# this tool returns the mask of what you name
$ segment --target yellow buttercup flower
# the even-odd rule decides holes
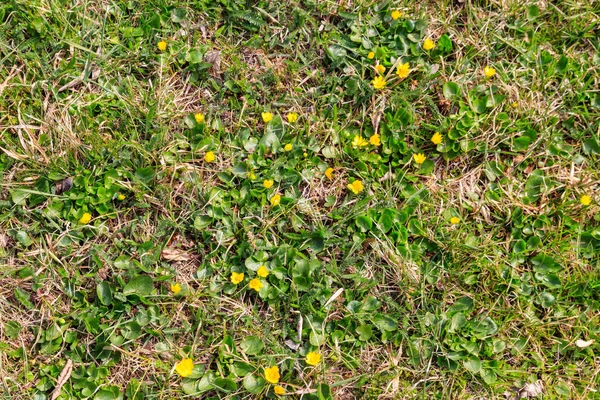
[[[591,204],[592,200],[590,196],[588,195],[582,195],[580,199],[580,203],[585,206],[589,206]]]
[[[258,269],[257,271],[257,275],[260,277],[265,278],[269,275],[269,272],[266,266],[265,265],[261,265]]]
[[[324,175],[330,180],[334,179],[333,178],[333,168],[330,167],[326,169]]]
[[[249,286],[250,288],[255,290],[255,291],[259,292],[262,287],[264,286],[261,280],[257,278],[254,278],[249,282]]]
[[[484,75],[488,78],[489,78],[493,77],[496,73],[496,71],[494,68],[487,66],[486,66],[483,71],[484,71]]]
[[[350,184],[347,185],[347,188],[353,192],[355,194],[357,194],[361,192],[364,188],[361,180],[356,180]]]
[[[265,368],[264,373],[265,380],[270,383],[275,384],[279,382],[280,377],[279,368],[276,366],[274,366],[269,368]]]
[[[428,51],[434,48],[435,46],[435,44],[433,40],[429,38],[426,38],[423,43],[423,49],[427,51]]]
[[[284,150],[287,152],[291,151],[293,147],[292,144],[289,143],[284,146]]]
[[[426,160],[426,156],[422,153],[417,153],[413,155],[413,157],[414,161],[418,164],[421,164]]]
[[[381,65],[382,64],[378,64],[375,66],[375,70],[380,74],[383,74],[386,70],[385,66]]]
[[[451,217],[450,220],[451,224],[456,224],[460,223],[460,218],[455,216],[456,217]]]
[[[399,78],[404,79],[404,78],[408,77],[409,74],[411,70],[410,71],[410,66],[408,62],[407,63],[401,64],[397,67],[397,71],[396,72]]]
[[[381,89],[385,88],[387,82],[386,81],[382,76],[376,76],[372,82],[374,88],[377,89]]]
[[[271,188],[273,186],[274,182],[275,181],[267,179],[263,181],[263,186],[267,189]]]
[[[375,133],[369,139],[370,144],[374,146],[380,146],[381,144],[381,139],[379,134]]]
[[[262,112],[261,114],[263,122],[266,123],[270,122],[273,118],[273,114],[269,112]]]
[[[271,197],[270,202],[271,206],[276,206],[280,204],[281,200],[281,195],[277,193],[275,195]]]
[[[92,215],[91,214],[86,212],[86,213],[83,214],[79,221],[79,223],[83,224],[87,224],[91,221],[92,217]]]
[[[321,354],[317,352],[309,352],[306,356],[305,362],[309,365],[315,366],[319,364],[321,360]]]
[[[392,19],[395,20],[399,19],[402,15],[402,13],[398,10],[394,10],[391,14]]]
[[[439,132],[435,132],[433,136],[431,138],[431,142],[436,145],[440,144],[442,142],[443,138],[443,137]]]
[[[369,59],[373,59],[375,57],[375,53],[372,51],[368,53],[367,58]]]
[[[250,170],[248,173],[248,178],[252,180],[256,179],[256,176],[253,170]]]
[[[285,394],[285,389],[281,386],[278,385],[273,388],[275,394],[277,395],[281,395]]]
[[[177,295],[182,289],[179,283],[175,283],[170,286],[171,290],[173,293],[173,294]]]
[[[232,273],[230,277],[231,282],[236,285],[242,282],[244,278],[244,273],[242,273],[232,272]]]
[[[296,122],[299,116],[298,114],[294,112],[291,112],[287,114],[287,119],[289,123],[292,123]]]
[[[214,161],[216,157],[213,151],[210,151],[206,153],[204,159],[207,163],[210,163]]]
[[[167,47],[167,43],[163,40],[163,41],[158,42],[157,46],[160,51],[165,51]]]
[[[356,148],[357,147],[363,147],[368,145],[368,142],[361,136],[357,135],[353,137],[352,146]]]
[[[120,193],[119,195],[118,193],[117,199],[121,201],[124,200],[125,200],[126,196],[125,195]]]
[[[194,116],[196,122],[199,124],[203,123],[205,121],[205,117],[204,114],[200,113],[196,113]]]
[[[180,361],[180,362],[176,364],[175,369],[178,374],[184,378],[190,375],[191,375],[194,366],[193,361],[191,358],[185,358]]]

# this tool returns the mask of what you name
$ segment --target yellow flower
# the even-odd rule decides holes
[[[588,195],[582,195],[580,199],[580,203],[585,206],[589,206],[591,204],[592,200],[590,196]]]
[[[451,224],[456,224],[460,223],[460,218],[455,216],[456,217],[451,217],[450,220]]]
[[[289,123],[293,123],[297,121],[299,115],[298,114],[294,112],[291,112],[287,114],[287,119]]]
[[[309,352],[306,356],[305,362],[309,365],[315,366],[319,364],[321,360],[321,354],[317,352]]]
[[[248,178],[252,180],[256,179],[256,175],[255,174],[252,170],[248,172]]]
[[[368,53],[367,58],[369,59],[373,59],[375,57],[375,53],[372,51]]]
[[[379,134],[375,133],[369,139],[370,144],[374,146],[380,146],[381,144],[381,139]]]
[[[489,78],[493,77],[496,73],[496,71],[494,68],[487,66],[486,66],[483,71],[484,71],[484,75],[488,78]]]
[[[206,153],[204,159],[207,163],[210,163],[214,161],[216,157],[213,151],[210,151]]]
[[[125,200],[126,196],[120,193],[119,195],[118,193],[117,199],[121,201],[124,200]]]
[[[515,101],[511,103],[511,105],[513,108],[517,108],[518,107],[518,103],[519,102]]]
[[[395,20],[399,19],[402,15],[402,13],[398,10],[394,10],[391,14],[392,19]]]
[[[165,51],[167,47],[167,43],[163,40],[163,41],[158,42],[157,46],[160,51]]]
[[[379,74],[383,74],[386,70],[386,69],[383,65],[379,64],[378,63],[375,67],[375,69]]]
[[[385,88],[387,82],[386,81],[382,76],[376,76],[372,82],[374,88],[377,89],[381,89]]]
[[[281,195],[277,193],[272,197],[271,196],[270,202],[271,206],[276,206],[280,204],[281,199]]]
[[[79,223],[83,224],[87,224],[91,221],[92,217],[92,215],[91,214],[86,212],[86,214],[85,212],[81,218],[80,217]]]
[[[368,145],[368,142],[361,136],[357,135],[353,137],[352,146],[356,148],[357,147],[363,147]]]
[[[195,117],[195,121],[199,124],[203,123],[205,121],[205,117],[204,114],[200,113],[197,113],[193,116]]]
[[[232,272],[231,276],[230,277],[231,282],[236,285],[243,281],[244,277],[244,273],[240,273]]]
[[[429,38],[426,38],[423,43],[423,49],[427,51],[428,51],[434,48],[435,46],[435,44],[433,40]]]
[[[271,121],[273,118],[273,114],[269,112],[262,112],[261,114],[263,122],[267,123]]]
[[[267,179],[263,181],[263,186],[267,189],[271,188],[273,186],[274,182],[273,180],[269,180]]]
[[[176,364],[175,369],[178,374],[184,378],[188,376],[192,373],[194,365],[192,359],[190,358],[184,358],[180,362]]]
[[[403,79],[407,77],[409,75],[410,71],[410,66],[408,62],[407,63],[401,64],[397,67],[397,71],[396,72],[399,78]]]
[[[422,153],[417,153],[413,155],[413,157],[414,161],[418,164],[421,164],[426,160],[426,156]]]
[[[437,145],[441,143],[443,139],[443,137],[439,132],[435,132],[435,133],[431,138],[431,142],[436,145]]]
[[[357,194],[361,192],[364,188],[361,180],[356,180],[350,184],[347,185],[348,189],[352,191],[355,194]]]
[[[258,278],[254,278],[249,282],[249,286],[250,288],[255,290],[255,291],[259,292],[262,287],[264,286],[262,282]]]
[[[292,144],[289,143],[284,146],[284,150],[287,152],[291,151],[293,147]]]
[[[275,384],[279,382],[280,377],[279,370],[277,366],[274,366],[269,368],[265,368],[264,372],[265,380],[270,383]]]
[[[330,167],[326,169],[324,175],[330,180],[334,179],[333,178],[333,168]]]
[[[269,275],[269,272],[266,266],[265,265],[261,265],[258,269],[257,271],[257,275],[260,277],[265,278]]]
[[[278,385],[274,387],[274,393],[277,395],[281,395],[285,394],[285,389],[281,386]]]
[[[170,286],[171,290],[175,295],[179,293],[182,289],[179,283],[175,283]]]

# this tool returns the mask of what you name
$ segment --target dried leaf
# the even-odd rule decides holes
[[[516,400],[526,398],[533,398],[542,395],[544,391],[543,381],[539,380],[533,383],[528,383],[524,385],[521,389],[515,388],[510,388],[514,390],[513,392],[507,391],[503,392],[506,399],[512,399]]]
[[[64,384],[68,381],[71,375],[73,367],[73,362],[69,359],[63,369],[59,376],[54,390],[52,393],[51,400],[56,400],[60,394],[61,389]]]
[[[590,345],[594,343],[594,340],[592,339],[587,341],[581,340],[583,339],[578,339],[575,343],[577,347],[581,348],[585,348],[590,346]]]
[[[193,257],[188,253],[183,250],[166,248],[162,250],[161,254],[162,258],[163,258],[170,261],[188,261]]]
[[[73,184],[73,180],[71,177],[67,177],[56,185],[56,194],[59,195],[70,190],[72,188]]]

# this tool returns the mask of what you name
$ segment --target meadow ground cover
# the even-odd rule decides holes
[[[306,399],[464,399],[532,397],[579,399],[596,398],[600,379],[600,162],[600,3],[591,0],[539,1],[376,1],[108,0],[10,0],[0,6],[0,399],[37,399],[301,398]]]

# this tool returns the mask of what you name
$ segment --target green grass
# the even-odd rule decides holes
[[[265,369],[278,366],[286,398],[320,399],[391,398],[501,398],[539,380],[544,386],[544,398],[590,399],[598,396],[600,320],[600,180],[599,5],[593,1],[533,2],[502,1],[430,2],[309,1],[283,2],[226,0],[69,2],[65,0],[14,0],[0,7],[0,398],[49,400],[58,385],[63,399],[277,398],[273,385],[265,380]],[[375,65],[385,65],[386,88],[374,89]],[[195,363],[190,375],[174,368],[187,357]],[[409,77],[399,79],[395,68],[403,62],[411,66]],[[305,363],[309,351],[323,356],[315,367]],[[425,38],[433,39],[437,47],[427,51],[421,47]],[[359,179],[363,187],[356,195],[347,186]],[[233,272],[245,274],[240,284],[230,282]],[[66,177],[73,179],[70,190],[59,190]],[[275,118],[266,124],[260,114],[269,110]],[[73,371],[57,383],[68,361]],[[258,292],[249,287],[253,278],[263,283]],[[256,274],[262,264],[270,271],[266,278]],[[438,145],[430,140],[436,131],[444,137]],[[287,122],[288,112],[299,113],[297,122]],[[494,67],[496,75],[485,77],[484,67]],[[374,142],[357,147],[357,136]],[[413,159],[418,152],[427,158],[421,165]],[[270,204],[275,194],[281,195],[280,205]],[[212,163],[204,159],[210,150],[216,155]],[[395,9],[403,13],[396,21],[390,17]],[[205,114],[200,124],[193,115]]]

